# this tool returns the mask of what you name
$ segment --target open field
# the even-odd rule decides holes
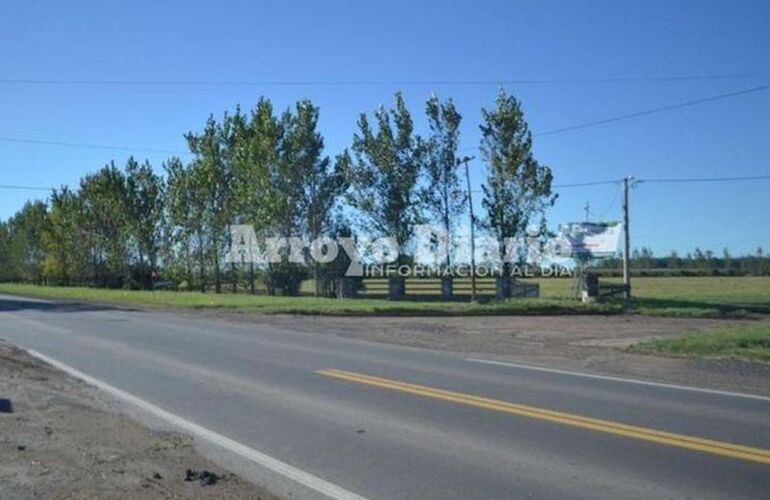
[[[80,287],[49,287],[1,283],[0,293],[23,295],[66,300],[80,300],[177,307],[197,309],[214,309],[227,308],[251,313],[274,314],[344,315],[348,316],[367,315],[444,316],[490,315],[583,314],[610,314],[623,312],[623,306],[619,304],[583,304],[575,300],[556,298],[514,300],[502,302],[474,303],[431,301],[390,301],[382,299],[335,299],[308,297],[289,297],[241,294],[224,294],[216,295],[212,293],[160,291],[155,292],[100,289]]]
[[[723,327],[713,330],[687,334],[676,338],[658,339],[647,341],[634,346],[633,350],[639,352],[663,353],[679,356],[704,357],[729,357],[751,359],[763,361],[770,361],[770,323],[762,322],[756,325]]]
[[[216,295],[212,293],[160,291],[154,292],[99,289],[79,287],[53,287],[0,283],[0,293],[16,294],[68,300],[83,300],[202,309],[226,308],[265,314],[390,315],[439,316],[468,315],[607,314],[627,312],[655,315],[719,317],[724,316],[738,317],[753,314],[770,314],[770,277],[713,277],[676,278],[638,278],[633,281],[634,299],[629,306],[619,303],[583,304],[571,298],[572,279],[548,279],[534,280],[541,284],[542,297],[538,299],[523,299],[476,304],[435,301],[391,301],[380,299],[349,299],[343,300],[308,297],[272,297],[263,295],[233,294]]]
[[[715,316],[728,315],[739,316],[747,314],[770,314],[770,277],[646,277],[632,279],[632,287],[634,299],[630,307],[630,311],[646,314],[681,316]],[[541,279],[532,281],[540,283],[542,298],[561,299],[570,297],[573,283],[571,279]],[[621,283],[621,279],[610,279],[606,281]]]
[[[216,295],[209,293],[160,291],[156,292],[97,289],[80,287],[43,287],[31,285],[0,284],[0,293],[24,294],[69,300],[97,300],[111,302],[149,304],[199,309],[208,308],[233,308],[256,313],[325,314],[358,315],[372,314],[439,315],[618,313],[624,309],[620,304],[603,304],[583,305],[571,298],[572,279],[541,279],[536,281],[541,285],[542,298],[478,304],[434,301],[430,302],[390,301],[378,299],[356,299],[342,300],[306,297],[278,297],[224,294]],[[634,300],[628,311],[649,314],[693,316],[741,315],[748,313],[770,313],[770,277],[714,277],[678,278],[637,278],[633,280]]]

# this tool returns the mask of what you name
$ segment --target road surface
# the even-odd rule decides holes
[[[330,496],[374,499],[565,498],[768,498],[770,487],[770,399],[637,383],[468,360],[474,356],[365,342],[328,335],[301,333],[253,324],[202,319],[190,314],[123,310],[93,305],[73,305],[0,295],[0,338],[43,354],[175,418],[227,440],[232,451],[209,450],[218,459],[272,489],[301,498]],[[240,446],[259,454],[261,465],[234,453]],[[290,468],[282,475],[280,467],[263,467],[269,458]],[[318,479],[321,488],[301,477]],[[363,326],[377,319],[362,319]]]

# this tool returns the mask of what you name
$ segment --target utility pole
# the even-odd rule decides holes
[[[629,182],[633,181],[633,177],[626,176],[623,180],[623,226],[624,236],[623,259],[623,281],[626,288],[624,296],[625,295],[626,300],[631,298],[631,281],[629,265],[630,253],[629,215]]]
[[[471,301],[476,302],[476,285],[475,262],[475,220],[473,206],[471,185],[468,164],[474,157],[464,157],[460,163],[464,163],[468,194],[468,201],[470,217],[470,240],[471,253],[470,257],[471,265]]]
[[[587,223],[589,222],[590,206],[588,202],[587,201],[584,207],[586,222]]]

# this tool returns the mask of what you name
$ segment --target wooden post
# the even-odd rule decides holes
[[[471,301],[476,302],[476,287],[475,260],[475,220],[473,208],[472,194],[468,163],[474,158],[470,157],[465,157],[462,161],[465,166],[465,172],[467,184],[469,210],[470,216],[470,239],[471,253],[470,257],[471,273]]]
[[[625,177],[623,180],[623,222],[624,236],[623,259],[623,281],[626,288],[624,293],[625,299],[631,299],[631,279],[629,266],[630,252],[629,214],[629,181],[633,179],[630,177]]]

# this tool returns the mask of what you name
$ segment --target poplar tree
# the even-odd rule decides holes
[[[300,187],[298,201],[304,234],[310,243],[322,236],[324,232],[332,230],[332,212],[340,196],[344,192],[346,185],[343,171],[349,163],[349,156],[346,150],[333,164],[328,156],[323,155],[324,145],[323,137],[317,129],[320,109],[307,100],[302,100],[296,104],[292,124],[288,138],[292,145],[294,160],[297,170],[297,180]],[[316,296],[320,295],[322,288],[320,280],[320,263],[313,261],[312,265]]]
[[[96,281],[103,286],[122,287],[128,270],[127,242],[129,233],[127,222],[127,197],[125,175],[111,162],[96,173],[87,176],[81,180],[80,195],[82,199],[84,220],[91,234],[91,256],[93,273]]]
[[[430,129],[430,135],[426,142],[425,170],[427,185],[422,194],[423,202],[431,217],[440,223],[446,235],[445,248],[447,266],[451,266],[451,251],[449,244],[456,219],[463,211],[466,195],[461,187],[459,174],[460,160],[457,156],[459,140],[459,129],[462,118],[451,99],[442,104],[434,94],[426,101],[426,113]]]
[[[182,261],[184,270],[183,274],[189,288],[193,286],[195,280],[193,271],[195,256],[197,255],[199,277],[198,284],[201,290],[205,292],[205,255],[203,213],[202,195],[193,180],[190,168],[183,163],[179,158],[173,157],[164,164],[167,185],[165,207],[168,220],[171,230],[168,236],[169,254],[174,255],[176,263]]]
[[[232,118],[226,114],[221,122],[217,122],[211,115],[208,119],[203,131],[197,134],[189,133],[185,136],[190,150],[194,157],[191,165],[190,182],[197,195],[194,201],[198,203],[207,234],[208,250],[214,270],[215,293],[221,293],[222,278],[220,257],[223,253],[223,246],[227,241],[226,229],[232,221],[233,195],[232,188],[233,172],[230,151],[233,138]]]
[[[138,260],[137,264],[144,274],[145,285],[152,280],[152,275],[157,266],[157,260],[162,236],[161,229],[164,207],[164,183],[161,177],[155,174],[148,160],[141,165],[131,156],[125,166],[127,198],[127,213],[129,230],[136,246]]]
[[[402,247],[413,237],[414,225],[422,221],[418,199],[418,183],[422,167],[424,147],[421,140],[414,132],[413,121],[400,92],[395,94],[395,108],[389,110],[381,106],[374,112],[375,128],[371,124],[366,114],[362,113],[358,120],[358,132],[354,134],[352,149],[354,155],[347,169],[347,178],[351,188],[347,197],[350,205],[359,211],[368,232],[395,238]],[[399,263],[404,263],[404,254],[399,252]]]
[[[492,110],[482,109],[482,115],[480,152],[486,166],[486,183],[483,187],[483,205],[487,212],[487,225],[497,241],[500,256],[504,259],[502,295],[506,297],[510,295],[509,278],[511,274],[510,262],[505,260],[513,251],[509,246],[511,239],[523,236],[533,216],[540,214],[556,200],[551,190],[552,173],[550,168],[539,163],[532,153],[532,137],[519,101],[501,89],[498,93],[495,106]]]

